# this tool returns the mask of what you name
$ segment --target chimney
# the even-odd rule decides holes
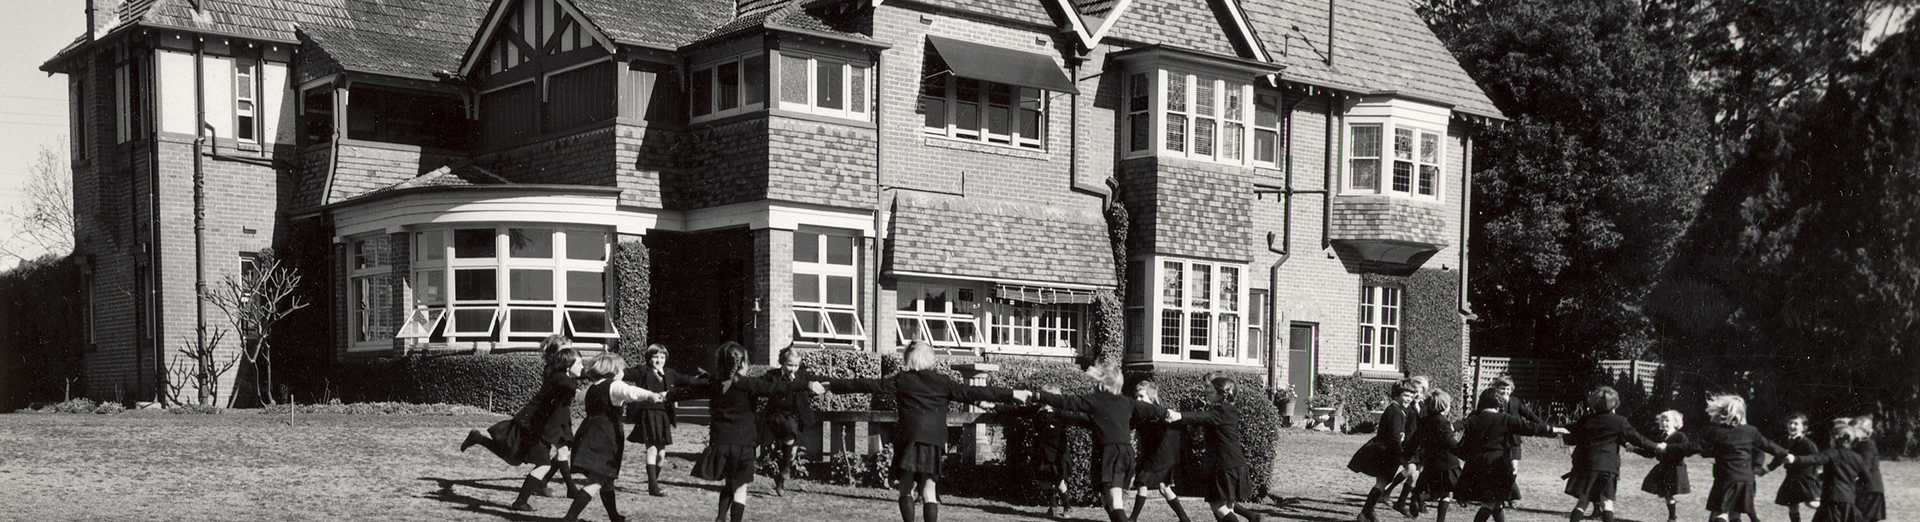
[[[88,26],[88,40],[96,40],[109,29],[118,23],[117,13],[120,0],[87,0],[86,11]]]

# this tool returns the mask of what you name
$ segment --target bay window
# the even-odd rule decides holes
[[[1093,291],[1003,284],[955,282],[948,283],[906,281],[897,286],[895,319],[898,342],[924,341],[938,347],[953,349],[980,349],[1050,355],[1076,355],[1082,346]]]
[[[1358,367],[1363,370],[1399,372],[1399,353],[1401,294],[1402,289],[1396,286],[1376,285],[1364,285],[1360,296],[1359,339]]]
[[[1345,194],[1381,194],[1412,197],[1422,199],[1437,199],[1440,192],[1442,159],[1443,155],[1441,132],[1385,122],[1359,122],[1350,124],[1347,129]]]
[[[805,54],[783,49],[778,60],[779,96],[778,109],[866,121],[870,120],[869,93],[871,89],[871,65],[832,57]]]
[[[1157,350],[1155,358],[1165,360],[1207,361],[1229,363],[1251,362],[1258,358],[1243,348],[1246,331],[1246,292],[1242,284],[1243,265],[1162,258],[1152,279],[1159,284],[1153,300]]]
[[[692,117],[698,120],[722,117],[765,109],[768,94],[769,62],[765,53],[728,58],[713,64],[701,66],[691,73],[689,103]]]
[[[794,231],[792,275],[793,285],[791,320],[793,320],[795,341],[823,346],[851,347],[860,343],[867,335],[858,313],[860,240],[856,232],[814,230]]]
[[[1230,164],[1244,164],[1250,151],[1256,160],[1272,164],[1279,142],[1277,134],[1277,98],[1272,100],[1273,107],[1256,107],[1253,85],[1216,75],[1189,73],[1174,68],[1130,74],[1126,82],[1127,150],[1130,154],[1152,153]],[[1249,139],[1249,123],[1257,124],[1253,137]],[[1262,118],[1250,123],[1249,114]]]
[[[604,230],[548,224],[506,225],[459,225],[413,232],[413,309],[399,337],[473,341],[535,341],[557,332],[581,340],[618,338],[607,313],[605,272],[609,234]]]

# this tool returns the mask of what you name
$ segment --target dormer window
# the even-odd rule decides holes
[[[1242,166],[1252,157],[1255,163],[1271,165],[1278,163],[1278,98],[1266,93],[1257,98],[1253,80],[1261,74],[1271,73],[1270,65],[1234,58],[1159,47],[1128,51],[1117,57],[1130,72],[1126,78],[1126,117],[1123,149],[1128,157],[1159,156],[1184,158]]]
[[[1446,114],[1444,110],[1402,100],[1366,100],[1349,109],[1344,148],[1345,181],[1342,187],[1341,195],[1386,195],[1438,201],[1442,194]]]
[[[868,99],[871,88],[870,65],[840,58],[782,50],[779,65],[780,90],[779,109],[865,121],[870,121],[870,106]]]
[[[722,117],[765,109],[767,100],[769,65],[765,54],[756,53],[751,55],[733,57],[695,69],[690,80],[691,91],[689,104],[692,116],[697,119]]]
[[[1077,89],[1050,56],[929,35],[929,49],[923,69],[918,111],[923,114],[923,130],[928,135],[1036,149],[1045,149],[1048,125],[1048,98],[1050,93],[1077,93]]]

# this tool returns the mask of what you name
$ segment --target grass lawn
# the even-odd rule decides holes
[[[485,427],[503,416],[299,416],[291,427],[285,417],[232,411],[212,416],[138,412],[115,415],[0,414],[0,520],[552,520],[563,514],[567,500],[536,497],[532,514],[508,511],[521,475],[479,448],[463,454],[456,447],[467,429]],[[1364,437],[1287,430],[1280,439],[1282,457],[1275,474],[1274,493],[1287,500],[1258,507],[1272,520],[1352,521],[1370,481],[1344,470],[1344,462]],[[629,451],[628,473],[621,481],[621,509],[632,520],[711,520],[717,485],[688,477],[691,461],[705,441],[704,426],[682,426],[664,476],[669,498],[645,496],[643,467],[638,452]],[[890,520],[896,517],[892,491],[798,482],[784,498],[767,495],[768,480],[757,481],[747,517],[752,520]],[[1563,521],[1570,502],[1559,492],[1568,452],[1543,440],[1529,451],[1522,479],[1526,498],[1511,521]],[[949,496],[942,520],[959,522],[1043,518],[1044,508]],[[1651,461],[1629,456],[1621,485],[1623,519],[1664,521],[1664,509],[1657,500],[1636,490]],[[1920,465],[1910,462],[1884,462],[1890,510],[1897,518],[1920,509]],[[1682,520],[1705,520],[1701,507],[1708,484],[1705,461],[1695,461],[1692,495],[1682,498]],[[1763,519],[1785,521],[1785,511],[1767,503],[1780,480],[1777,474],[1761,478]],[[1171,520],[1171,512],[1156,502],[1143,515],[1142,520]],[[1075,508],[1072,520],[1105,521],[1096,509]],[[597,501],[584,513],[587,520],[605,520]],[[1188,511],[1200,516],[1204,503],[1189,498]],[[1459,509],[1449,520],[1468,521],[1471,514]],[[1400,520],[1391,510],[1382,509],[1382,521]]]

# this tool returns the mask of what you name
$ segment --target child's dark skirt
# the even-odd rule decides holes
[[[936,479],[941,475],[942,463],[944,459],[944,447],[921,443],[908,443],[901,447],[894,448],[892,468],[897,480],[911,480],[922,477]]]
[[[1618,473],[1590,470],[1576,470],[1569,474],[1564,492],[1579,501],[1592,502],[1601,502],[1614,500],[1616,496]]]
[[[1436,499],[1446,498],[1451,495],[1457,487],[1460,479],[1461,468],[1443,468],[1429,467],[1421,471],[1418,481],[1415,487],[1415,492]]]
[[[640,409],[632,419],[632,430],[629,436],[628,440],[636,443],[653,446],[665,446],[673,444],[672,431],[672,419],[666,410]]]
[[[1243,466],[1218,471],[1213,478],[1211,486],[1205,494],[1206,502],[1239,502],[1249,500],[1253,489],[1247,474],[1247,468]]]
[[[1863,521],[1870,522],[1876,522],[1886,519],[1885,502],[1885,495],[1881,492],[1862,491],[1857,494],[1856,503],[1857,509],[1861,516]]]
[[[1093,481],[1098,489],[1123,488],[1128,486],[1135,458],[1130,444],[1107,444],[1098,448],[1094,467],[1091,471]]]
[[[1870,522],[1855,505],[1830,502],[1823,502],[1813,515],[1812,522]]]
[[[1757,513],[1754,502],[1756,491],[1756,483],[1752,481],[1716,481],[1710,490],[1705,508],[1712,513],[1742,513],[1753,514]]]
[[[707,480],[724,480],[735,485],[753,482],[756,463],[756,447],[752,445],[734,444],[714,444],[708,446],[695,464],[691,474],[696,478]]]

